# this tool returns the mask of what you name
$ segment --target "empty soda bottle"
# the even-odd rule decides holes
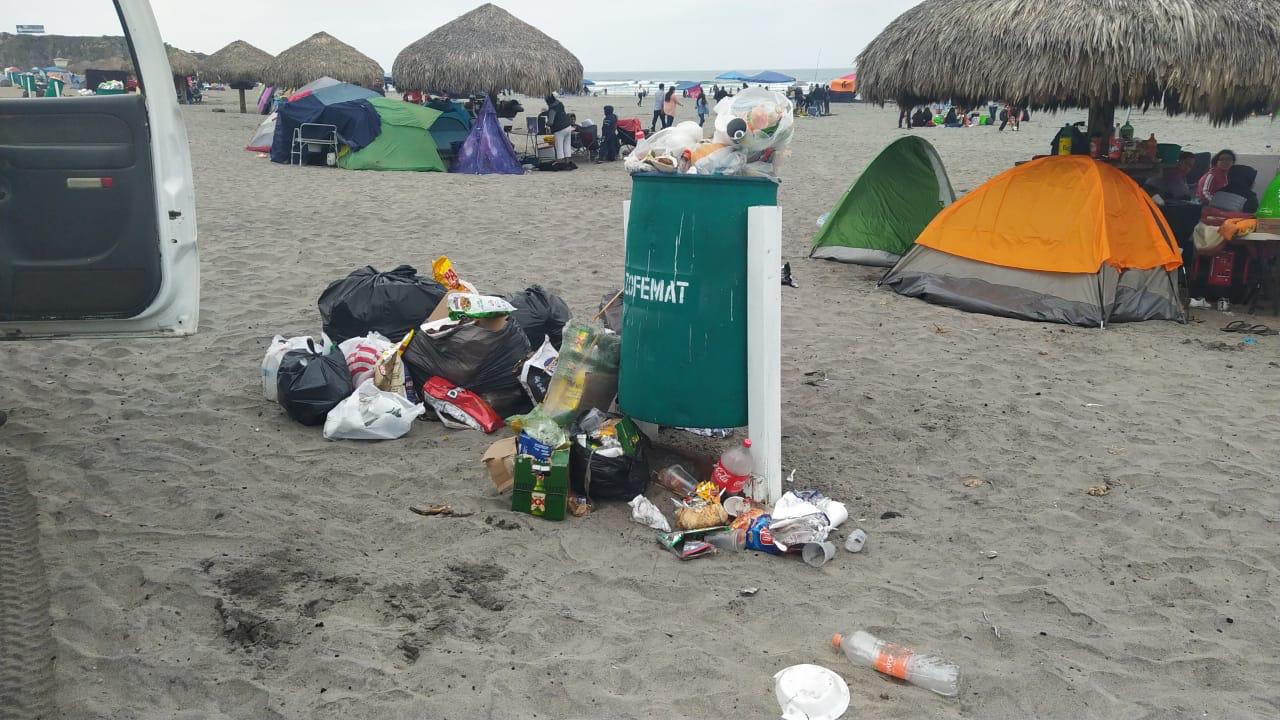
[[[750,479],[753,463],[750,452],[751,439],[744,439],[741,446],[732,448],[721,455],[713,470],[711,479],[716,485],[729,494],[736,494],[741,492],[746,484]]]
[[[838,633],[832,637],[832,647],[842,651],[853,664],[873,668],[879,672],[901,679],[944,696],[952,697],[958,694],[960,674],[958,666],[935,656],[919,654],[905,647],[881,640],[867,632],[859,630],[846,637]]]

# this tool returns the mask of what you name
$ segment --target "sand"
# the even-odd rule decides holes
[[[744,554],[679,563],[618,503],[560,525],[510,513],[478,462],[490,439],[423,422],[406,439],[385,444],[329,443],[261,397],[258,367],[269,337],[320,332],[315,300],[328,282],[362,265],[424,267],[444,252],[481,288],[508,292],[538,281],[562,294],[580,316],[622,277],[620,206],[630,188],[620,164],[514,178],[346,172],[276,166],[241,149],[260,118],[235,114],[230,91],[185,109],[197,182],[203,292],[200,334],[185,340],[74,341],[6,344],[0,394],[11,418],[0,431],[4,453],[25,462],[36,498],[53,605],[58,707],[64,718],[678,718],[777,717],[771,675],[791,664],[817,662],[837,670],[851,685],[850,718],[1242,718],[1280,715],[1277,572],[1280,363],[1274,336],[1245,349],[1218,328],[1234,317],[1199,310],[1189,325],[1155,322],[1090,330],[961,313],[876,289],[877,270],[805,259],[816,219],[893,137],[895,110],[837,104],[835,117],[801,120],[781,191],[786,253],[801,287],[784,290],[784,465],[796,482],[847,502],[853,518],[836,536],[864,527],[868,548],[815,571],[797,560]],[[827,647],[832,632],[861,628],[956,661],[964,675],[961,697],[951,701],[850,666]],[[961,193],[1048,145],[1064,116],[1037,116],[1020,131],[928,130]],[[1261,153],[1276,131],[1265,119],[1226,129],[1154,113],[1134,119],[1139,131],[1205,149]],[[409,505],[446,502],[475,515],[457,519],[418,517]],[[603,99],[573,99],[568,107],[596,118]],[[631,99],[617,101],[622,115],[649,115]],[[830,377],[819,387],[802,382],[814,370]]]

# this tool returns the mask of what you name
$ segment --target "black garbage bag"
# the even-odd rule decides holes
[[[319,298],[318,304],[325,332],[335,344],[376,331],[396,343],[427,318],[445,295],[445,288],[431,279],[420,277],[412,266],[402,265],[389,272],[380,272],[371,266],[366,266],[329,285]]]
[[[628,501],[645,491],[649,482],[650,469],[647,459],[647,440],[642,440],[635,455],[612,458],[601,456],[582,446],[575,439],[570,446],[570,482],[574,491],[587,496],[593,500],[613,500]]]
[[[415,387],[419,387],[432,376],[439,376],[479,395],[504,417],[517,413],[524,404],[525,395],[519,381],[520,368],[530,351],[528,339],[518,324],[508,320],[502,330],[490,331],[471,321],[450,324],[437,332],[419,331],[405,350],[402,358]]]
[[[515,307],[516,311],[510,317],[516,321],[527,336],[531,348],[539,348],[546,337],[557,350],[561,348],[563,329],[573,316],[565,301],[539,285],[533,285],[525,290],[507,295],[504,298]]]
[[[329,411],[355,391],[345,358],[335,344],[327,354],[316,352],[314,344],[309,342],[309,348],[289,351],[282,359],[277,376],[278,402],[292,419],[309,426],[323,424]]]

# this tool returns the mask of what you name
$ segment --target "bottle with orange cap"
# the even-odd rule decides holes
[[[865,631],[859,630],[846,637],[838,633],[832,637],[833,648],[844,653],[853,664],[873,668],[879,672],[905,681],[944,696],[952,697],[958,694],[960,675],[958,666],[939,657],[915,653],[906,647],[884,641]]]

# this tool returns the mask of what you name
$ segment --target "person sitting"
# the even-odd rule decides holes
[[[1159,195],[1164,201],[1188,201],[1193,197],[1187,181],[1187,177],[1195,162],[1195,154],[1188,152],[1181,152],[1177,163],[1171,167],[1165,168],[1161,174],[1148,180],[1145,188],[1153,195]]]
[[[944,119],[944,123],[945,127],[954,128],[962,127],[958,118],[956,108],[952,105],[948,110]]]
[[[1213,194],[1208,205],[1202,210],[1201,219],[1207,224],[1219,225],[1223,219],[1244,218],[1253,217],[1260,202],[1252,189],[1258,172],[1253,167],[1245,165],[1232,165],[1227,174],[1226,184]]]
[[[1196,200],[1206,205],[1210,203],[1214,194],[1227,185],[1229,172],[1236,160],[1235,153],[1228,149],[1223,149],[1214,156],[1211,168],[1197,181],[1195,196]]]
[[[932,126],[932,122],[930,114],[926,108],[920,106],[913,114],[911,120],[911,127],[927,127]]]
[[[453,102],[446,96],[433,96],[426,102],[426,107],[437,110],[441,112],[451,112],[454,108]]]

